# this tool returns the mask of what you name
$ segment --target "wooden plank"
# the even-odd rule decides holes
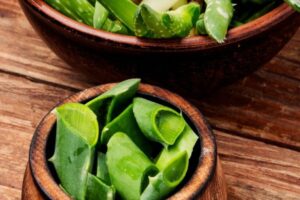
[[[288,146],[300,150],[300,103],[300,81],[261,70],[260,71],[229,87],[224,88],[207,98],[201,101],[193,101],[198,106],[214,127],[221,130],[228,130],[237,134],[262,140],[284,146]]]
[[[19,200],[21,196],[21,191],[13,188],[7,187],[0,185],[0,188],[1,200]]]
[[[229,135],[223,132],[215,131],[217,138],[218,149],[222,162],[228,187],[229,199],[241,199],[245,200],[252,199],[277,200],[295,200],[300,198],[300,156],[299,152],[266,144],[262,142],[255,141],[235,136]]]

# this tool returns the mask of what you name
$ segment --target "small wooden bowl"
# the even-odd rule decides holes
[[[177,192],[171,195],[170,199],[178,200],[191,199],[200,199],[204,200],[215,199],[227,199],[226,188],[220,163],[217,157],[217,152],[215,140],[211,130],[200,112],[193,106],[181,97],[169,91],[151,85],[141,84],[138,91],[137,95],[146,97],[181,110],[186,119],[193,128],[199,135],[200,139],[195,148],[191,158],[190,167],[186,178],[183,183],[179,188]],[[27,200],[46,199],[44,198],[55,199],[71,199],[68,195],[64,193],[58,185],[53,175],[53,170],[47,160],[51,156],[54,146],[55,134],[54,129],[56,121],[56,116],[50,111],[40,123],[33,137],[30,149],[29,162],[29,167],[26,172],[23,184],[23,190],[22,199]],[[69,102],[84,102],[97,96],[110,89],[115,84],[107,84],[85,90],[70,97],[64,100],[61,104]]]
[[[52,8],[42,0],[19,0],[24,12],[36,31],[54,52],[71,66],[89,75],[90,79],[97,83],[116,82],[132,77],[140,77],[146,82],[164,87],[183,95],[198,98],[203,95],[211,92],[215,89],[248,75],[270,60],[289,40],[298,29],[300,22],[300,15],[291,9],[287,4],[283,3],[273,10],[260,18],[244,25],[230,30],[225,43],[219,44],[205,36],[197,36],[181,39],[167,39],[161,40],[141,39],[134,36],[121,35],[98,30],[68,18]]]

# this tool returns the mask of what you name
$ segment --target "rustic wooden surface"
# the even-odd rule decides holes
[[[265,200],[282,199],[300,199],[300,31],[299,31],[280,53],[269,63],[256,73],[233,85],[222,89],[210,97],[200,101],[193,100],[206,116],[214,129],[217,137],[218,149],[228,187],[229,199],[261,199]],[[28,158],[28,149],[33,132],[40,119],[60,100],[79,90],[96,84],[81,74],[73,70],[51,52],[34,32],[21,11],[16,0],[0,0],[0,141],[0,200],[20,199],[23,176]]]

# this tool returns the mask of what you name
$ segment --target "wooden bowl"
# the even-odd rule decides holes
[[[70,19],[53,9],[42,0],[19,0],[22,7],[28,19],[41,37],[55,53],[69,64],[83,73],[87,73],[93,81],[98,83],[117,82],[132,77],[140,77],[146,82],[158,85],[186,96],[199,97],[210,92],[219,87],[241,78],[254,71],[267,62],[283,47],[296,31],[300,23],[300,15],[295,12],[286,4],[282,4],[272,11],[260,18],[244,25],[230,30],[225,43],[219,44],[207,37],[198,36],[182,39],[166,39],[162,40],[140,39],[136,37],[116,34],[98,30]]]
[[[215,139],[209,127],[200,112],[195,107],[179,96],[166,90],[151,85],[141,84],[138,91],[137,95],[146,97],[181,110],[186,119],[193,128],[195,132],[199,134],[200,141],[196,144],[192,157],[191,157],[189,170],[185,179],[177,192],[171,195],[170,199],[178,200],[191,199],[197,199],[208,200],[213,198],[218,199],[227,199],[226,187],[223,176],[220,163],[217,158],[217,152]],[[53,174],[54,170],[47,160],[52,155],[54,148],[56,116],[50,111],[40,123],[33,137],[30,149],[29,160],[29,167],[26,171],[23,186],[23,191],[22,198],[25,200],[32,200],[49,198],[50,199],[70,199],[70,197],[61,190]],[[68,102],[84,102],[101,94],[111,88],[115,84],[107,84],[85,90],[70,97],[64,100],[61,104]]]

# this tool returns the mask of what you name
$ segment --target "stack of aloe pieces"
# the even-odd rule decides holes
[[[189,165],[189,161],[198,137],[186,122],[182,115],[173,109],[141,97],[136,97],[136,91],[140,82],[140,79],[129,79],[118,84],[110,90],[84,104],[76,103],[67,103],[56,108],[55,112],[57,117],[55,150],[54,155],[48,160],[53,164],[62,188],[73,198],[78,200],[115,199],[121,199],[136,200],[140,199],[149,200],[163,199],[176,189],[186,175]]]

